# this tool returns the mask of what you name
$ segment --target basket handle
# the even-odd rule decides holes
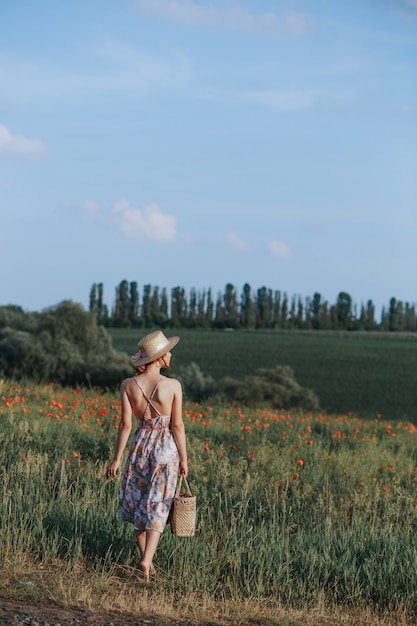
[[[184,480],[186,486],[187,494],[188,496],[192,496],[191,490],[190,489],[186,478],[184,474],[180,474],[180,479],[178,483],[175,495],[175,497],[178,497],[180,493],[182,482]]]

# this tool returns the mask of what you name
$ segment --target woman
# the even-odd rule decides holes
[[[122,412],[114,457],[107,470],[107,478],[115,479],[132,427],[132,414],[136,417],[138,425],[130,447],[121,484],[119,506],[119,520],[133,523],[141,556],[139,568],[146,583],[154,572],[153,559],[160,536],[166,524],[175,491],[178,473],[187,476],[188,472],[185,431],[182,416],[182,389],[179,380],[162,376],[159,370],[169,368],[172,348],[178,343],[179,337],[168,338],[159,330],[146,335],[138,343],[139,351],[132,358],[138,374],[123,381],[120,388]]]

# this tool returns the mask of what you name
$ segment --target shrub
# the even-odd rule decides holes
[[[208,398],[213,395],[217,387],[217,385],[211,376],[205,376],[198,365],[194,362],[192,362],[187,366],[180,368],[178,377],[183,385],[185,397],[193,401],[198,402]]]
[[[52,380],[59,383],[73,385],[82,384],[99,385],[105,387],[113,387],[119,384],[122,379],[131,374],[132,366],[129,357],[112,349],[111,337],[103,327],[98,326],[93,315],[84,310],[82,306],[71,301],[65,301],[39,314],[25,314],[20,311],[0,311],[0,321],[9,323],[0,327],[0,375],[20,380],[29,378],[37,382]]]
[[[310,411],[319,409],[319,400],[312,390],[301,387],[295,379],[292,367],[278,365],[271,369],[259,369],[252,375],[245,377],[242,381],[231,378],[225,378],[222,382],[220,388],[226,399],[238,401],[248,406],[270,405],[274,408],[297,408]]]
[[[278,365],[271,369],[261,369],[243,379],[235,379],[229,376],[218,382],[210,376],[205,376],[196,362],[191,362],[188,366],[180,368],[178,377],[181,381],[184,389],[184,396],[191,401],[200,402],[204,400],[238,402],[250,407],[263,406],[271,406],[275,408],[296,408],[308,411],[314,411],[319,409],[319,400],[312,390],[301,387],[294,377],[294,373],[291,367]]]

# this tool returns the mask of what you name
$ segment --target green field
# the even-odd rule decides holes
[[[156,556],[157,579],[145,593],[136,579],[138,556],[131,525],[117,523],[117,502],[120,477],[114,482],[105,481],[105,469],[114,449],[120,417],[120,403],[114,393],[65,388],[53,384],[37,386],[28,381],[22,385],[0,382],[0,482],[0,597],[16,597],[22,600],[51,599],[65,606],[84,606],[91,610],[109,609],[137,616],[146,609],[153,616],[163,609],[171,619],[157,623],[221,624],[294,624],[307,626],[381,623],[414,624],[417,613],[417,586],[416,551],[417,509],[416,426],[377,419],[360,420],[354,416],[330,416],[205,404],[185,403],[183,412],[187,435],[191,489],[197,497],[198,518],[195,538],[174,538],[167,527],[162,536]],[[279,611],[299,611],[298,620],[272,618]],[[343,612],[343,620],[319,619],[336,611]],[[258,617],[249,622],[245,612],[256,608]],[[229,611],[229,621],[221,615],[225,602]],[[271,619],[259,617],[269,609]],[[216,620],[206,613],[217,610]]]
[[[417,421],[417,334],[303,332],[285,333],[281,332],[201,331],[180,329],[167,331],[168,335],[179,334],[182,340],[175,349],[172,364],[174,373],[183,366],[192,361],[198,364],[203,373],[217,379],[228,376],[240,379],[260,368],[268,368],[277,365],[288,365],[293,368],[297,381],[304,387],[310,388],[318,395],[322,409],[334,413],[353,412],[358,415],[370,416],[380,414],[386,419]],[[138,339],[146,332],[141,329],[110,329],[114,347],[129,354],[135,352]]]

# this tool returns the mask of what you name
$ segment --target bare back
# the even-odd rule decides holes
[[[175,379],[171,379],[164,376],[147,376],[146,372],[128,379],[123,382],[122,391],[126,393],[133,412],[139,422],[145,417],[149,419],[158,417],[158,415],[171,416],[176,395],[180,389],[179,382]]]

